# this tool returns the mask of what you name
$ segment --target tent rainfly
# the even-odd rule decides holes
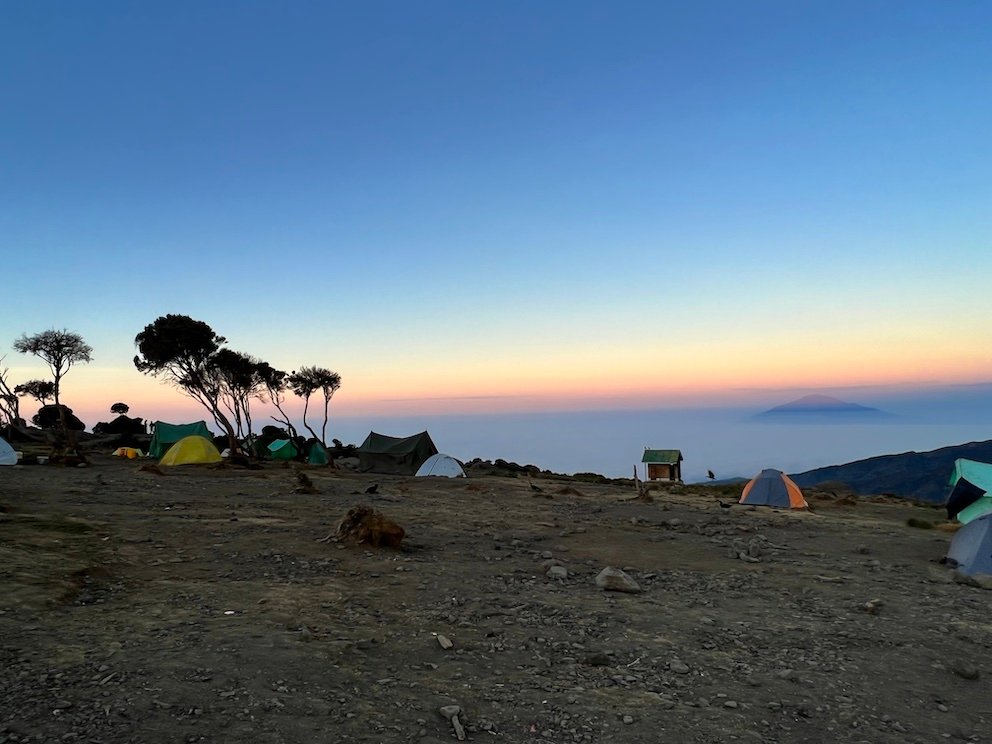
[[[956,565],[957,570],[969,576],[977,574],[992,574],[992,512],[975,518],[966,524],[954,534],[948,551],[947,558]]]
[[[172,446],[159,461],[159,465],[172,466],[190,464],[204,464],[217,463],[222,461],[221,455],[210,439],[197,435],[192,435],[183,438]]]
[[[782,508],[809,508],[801,490],[790,478],[781,471],[776,469],[764,469],[744,486],[739,503],[749,505],[763,505]]]
[[[18,460],[16,451],[12,447],[6,440],[0,437],[0,465],[4,465],[8,466],[17,464]]]
[[[185,424],[173,424],[157,421],[153,425],[153,436],[148,449],[148,457],[161,458],[172,445],[187,436],[196,435],[212,440],[212,435],[204,421]]]
[[[314,441],[307,454],[307,463],[313,465],[328,465],[330,462],[330,457],[325,447],[318,441]]]
[[[964,525],[984,515],[992,513],[992,464],[960,458],[954,462],[954,468],[949,482],[952,488],[945,504],[949,520],[955,518]]]
[[[366,438],[362,445],[357,450],[360,471],[367,472],[405,474],[413,475],[424,462],[432,455],[437,454],[438,451],[427,431],[408,437],[400,438],[379,434],[373,431]]]
[[[274,460],[293,460],[298,454],[298,449],[291,439],[281,439],[274,441],[268,445],[269,455]]]
[[[454,478],[459,477],[466,477],[465,472],[457,460],[448,455],[439,453],[431,456],[420,466],[416,473],[416,477],[435,476]]]

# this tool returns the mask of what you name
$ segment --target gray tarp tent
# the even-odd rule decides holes
[[[413,475],[428,458],[438,452],[427,431],[408,437],[400,438],[379,434],[373,431],[366,438],[362,445],[357,450],[360,471],[382,473],[407,474]]]
[[[992,574],[992,514],[987,514],[971,521],[956,532],[953,537],[949,548],[947,557],[955,562],[958,570],[967,575],[982,574]]]

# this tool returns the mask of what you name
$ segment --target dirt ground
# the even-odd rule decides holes
[[[906,505],[817,503],[814,514],[719,505],[716,494],[703,489],[656,492],[651,503],[631,499],[631,488],[492,476],[455,480],[363,475],[308,468],[319,494],[296,494],[295,468],[269,465],[260,471],[179,467],[160,475],[138,470],[136,463],[103,457],[87,468],[22,466],[0,468],[0,742],[438,742],[455,740],[455,727],[438,709],[455,704],[468,742],[929,742],[991,740],[992,592],[954,583],[934,561],[945,554],[949,534],[906,526],[907,517],[939,521],[940,512]],[[326,539],[349,507],[368,503],[405,526],[407,537],[400,551],[342,544]],[[603,592],[593,580],[606,565],[621,568],[642,587],[640,593]],[[557,579],[544,573],[556,558],[568,574]]]

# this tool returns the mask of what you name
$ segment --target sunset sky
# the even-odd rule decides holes
[[[94,361],[65,378],[64,399],[90,423],[120,398],[141,415],[164,418],[180,394],[133,370],[134,335],[161,314],[180,313],[208,322],[231,346],[287,369],[311,363],[338,370],[345,382],[333,405],[339,415],[512,411],[712,403],[792,392],[992,381],[992,4],[985,2],[556,2],[72,3],[26,0],[0,3],[0,252],[5,262],[0,349],[13,382],[41,375],[42,367],[11,349],[15,337],[53,327],[76,330],[94,347]]]

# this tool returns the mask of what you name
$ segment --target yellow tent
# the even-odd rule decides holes
[[[124,457],[131,459],[135,459],[143,456],[143,453],[138,449],[127,447],[120,447],[113,452],[113,456]]]
[[[198,435],[190,435],[173,444],[160,460],[158,464],[167,466],[176,465],[212,463],[222,462],[221,454],[210,440]]]

